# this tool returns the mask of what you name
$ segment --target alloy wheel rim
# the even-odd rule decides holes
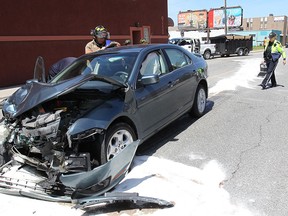
[[[204,89],[201,88],[198,93],[198,97],[197,101],[198,111],[201,113],[203,113],[205,109],[206,105],[206,95]]]
[[[114,133],[112,137],[110,139],[107,148],[107,157],[108,161],[110,160],[118,154],[128,145],[133,142],[133,138],[130,132],[126,130],[118,130],[118,131]]]

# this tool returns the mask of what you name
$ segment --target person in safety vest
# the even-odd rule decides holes
[[[264,51],[265,49],[265,48],[268,44],[269,43],[269,39],[266,37],[265,36],[263,43]]]
[[[268,83],[271,79],[271,87],[276,87],[277,83],[275,77],[275,70],[277,66],[279,60],[282,55],[284,66],[286,63],[286,55],[285,51],[280,42],[276,40],[277,35],[273,32],[272,31],[269,35],[269,41],[265,48],[265,50],[263,54],[264,60],[267,66],[267,72],[265,77],[260,85],[262,88],[262,90],[267,88],[268,87]]]
[[[85,54],[93,52],[96,52],[104,49],[113,47],[117,46],[117,47],[121,46],[120,43],[113,41],[112,43],[109,39],[108,41],[109,35],[109,33],[105,27],[101,25],[97,26],[96,25],[95,29],[91,30],[90,34],[93,36],[93,40],[86,44],[85,49]]]

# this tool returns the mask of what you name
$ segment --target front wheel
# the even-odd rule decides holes
[[[136,135],[134,131],[131,126],[127,124],[122,122],[123,123],[117,123],[109,127],[106,134],[105,138],[101,145],[101,164],[103,164],[110,160],[117,155],[127,146],[137,139]]]
[[[192,116],[199,117],[203,116],[205,111],[206,105],[206,92],[205,88],[201,85],[199,85],[197,89],[193,104],[192,108],[190,113]]]
[[[10,153],[5,144],[0,144],[0,167],[11,160],[12,158]]]
[[[244,52],[242,48],[240,49],[239,49],[237,54],[239,55],[237,56],[243,56],[244,54]]]

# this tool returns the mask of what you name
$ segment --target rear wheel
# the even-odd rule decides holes
[[[101,146],[101,164],[103,164],[110,160],[118,154],[127,146],[136,140],[136,135],[134,131],[131,126],[127,124],[122,122],[123,123],[117,123],[108,128],[105,138],[102,143]]]
[[[208,50],[206,50],[203,55],[204,59],[207,59],[205,60],[210,59],[211,55],[211,52]]]
[[[249,53],[249,51],[246,47],[244,50],[244,54],[246,57]]]
[[[195,96],[193,105],[191,111],[191,115],[196,117],[200,117],[204,114],[206,106],[206,92],[205,88],[201,85],[199,85],[197,89],[196,94]]]

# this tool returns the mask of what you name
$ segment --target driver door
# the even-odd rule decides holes
[[[138,113],[137,117],[140,118],[137,120],[141,123],[143,134],[143,138],[159,129],[169,122],[169,118],[172,113],[175,112],[172,105],[174,103],[170,96],[171,87],[170,71],[169,73],[168,67],[162,52],[159,49],[146,55],[139,69],[138,82],[135,93],[136,100]],[[141,78],[145,76],[159,76],[159,81],[156,83],[148,85],[143,85],[141,82]]]

